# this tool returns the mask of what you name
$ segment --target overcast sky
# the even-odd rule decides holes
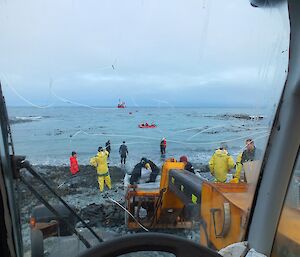
[[[277,97],[283,85],[287,63],[289,34],[287,9],[285,5],[277,8],[267,9],[252,8],[247,0],[193,0],[189,1],[165,0],[106,0],[41,0],[31,1],[12,0],[0,2],[0,74],[8,105],[28,105],[18,94],[35,104],[47,104],[64,105],[62,98],[87,105],[112,106],[121,98],[130,106],[155,106],[159,105],[186,106],[232,106],[261,104]]]

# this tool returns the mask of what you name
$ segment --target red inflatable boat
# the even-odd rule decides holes
[[[141,128],[155,128],[158,127],[154,124],[148,125],[143,124],[139,124],[138,127]]]

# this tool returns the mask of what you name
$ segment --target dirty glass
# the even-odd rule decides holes
[[[252,198],[264,151],[276,109],[286,79],[289,49],[289,22],[286,2],[266,8],[255,8],[246,0],[220,1],[216,0],[166,1],[148,1],[144,0],[122,1],[70,0],[22,1],[1,1],[0,16],[0,79],[7,105],[15,155],[25,155],[30,164],[20,171],[22,178],[15,181],[22,231],[24,255],[71,256],[103,241],[135,233],[153,231],[173,234],[218,250],[230,244],[244,239]],[[63,206],[61,198],[70,208]]]
[[[284,206],[281,215],[277,231],[272,253],[272,257],[278,257],[276,256],[285,257],[290,257],[299,256],[300,250],[300,239],[299,235],[300,223],[299,224],[300,216],[300,159],[298,153],[298,160],[295,165],[294,172],[289,185],[289,189],[286,197]]]

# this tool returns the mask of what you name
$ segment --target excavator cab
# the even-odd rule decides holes
[[[107,11],[118,10],[117,21],[109,20],[127,30],[130,26],[137,30],[134,41],[120,40],[129,47],[134,42],[146,44],[150,50],[157,49],[160,42],[163,50],[159,54],[165,57],[158,61],[150,53],[142,57],[152,61],[153,69],[158,65],[163,71],[160,77],[144,74],[153,89],[147,91],[151,99],[156,81],[165,79],[164,72],[170,76],[164,83],[159,83],[155,90],[165,90],[172,97],[184,98],[186,91],[195,90],[196,85],[207,86],[216,87],[206,93],[211,98],[221,99],[229,96],[218,91],[220,81],[234,81],[239,77],[257,82],[265,96],[255,95],[241,80],[241,87],[229,88],[227,93],[241,106],[254,95],[251,101],[255,109],[258,105],[256,101],[263,100],[262,108],[268,116],[225,113],[215,100],[208,105],[220,108],[213,117],[204,110],[201,115],[194,110],[186,115],[187,110],[168,106],[181,120],[176,123],[181,130],[163,124],[170,118],[166,108],[156,115],[162,115],[161,125],[148,133],[166,133],[160,129],[169,128],[168,147],[177,153],[188,148],[200,155],[206,152],[206,147],[254,137],[255,142],[264,138],[260,159],[243,162],[241,179],[233,179],[234,171],[228,171],[226,181],[219,182],[213,171],[199,169],[194,173],[185,170],[185,163],[179,161],[177,156],[163,156],[160,160],[160,172],[155,182],[130,184],[130,173],[124,172],[124,166],[117,171],[126,173],[113,190],[124,192],[120,199],[112,199],[106,191],[98,196],[92,188],[98,187],[96,179],[93,184],[85,178],[77,179],[77,185],[85,185],[84,189],[92,193],[83,200],[93,200],[88,211],[84,212],[79,194],[68,195],[74,184],[65,182],[58,186],[40,172],[23,156],[16,155],[35,132],[25,125],[19,130],[10,126],[18,123],[10,118],[6,100],[13,94],[45,115],[44,109],[52,106],[34,104],[19,93],[12,85],[10,77],[19,84],[23,81],[10,70],[19,70],[28,53],[17,47],[18,37],[11,31],[20,30],[15,24],[27,30],[32,24],[36,29],[23,42],[37,42],[35,46],[23,45],[39,53],[37,40],[46,40],[36,35],[47,33],[38,30],[39,26],[46,26],[33,19],[42,15],[32,10],[31,3],[23,4],[24,10],[20,13],[17,3],[2,3],[9,16],[4,16],[0,27],[3,37],[0,47],[9,49],[8,56],[5,49],[0,64],[3,70],[4,92],[0,91],[0,252],[3,257],[47,257],[55,256],[104,257],[114,256],[243,257],[285,257],[300,256],[300,72],[300,2],[296,0],[261,0],[241,1],[237,0],[232,2],[205,1],[181,4],[176,0],[176,14],[171,11],[173,3],[154,3],[139,1],[117,8],[111,9],[110,3],[101,3],[103,8],[101,13],[104,17]],[[113,76],[116,84],[125,82],[133,84],[132,73],[126,73],[126,55],[135,56],[137,62],[143,49],[137,48],[136,56],[130,49],[118,49],[121,59],[97,70],[100,74],[70,72],[64,78],[50,79],[50,91],[53,83],[63,83],[72,76],[93,86],[101,81],[109,84]],[[219,55],[230,54],[231,62],[226,65],[227,69],[200,77],[194,76],[194,68],[187,64],[196,56],[189,53],[189,48],[194,49],[194,22],[185,23],[191,17],[197,17],[201,11],[205,20],[200,39],[207,48],[207,52],[198,49],[200,54],[207,62],[212,61],[214,68],[225,66]],[[99,19],[92,8],[87,11],[85,4],[73,0],[71,6],[80,17],[78,28],[92,38],[95,34],[90,34],[90,26]],[[101,108],[72,101],[58,95],[52,91],[51,95],[58,101],[91,110],[92,118],[82,121],[87,125],[100,118],[94,114],[99,110],[106,121],[111,120]],[[132,136],[141,147],[138,154],[143,154],[150,149],[148,140],[154,139],[135,126],[137,135],[125,135],[121,132],[117,137]],[[233,32],[233,40],[253,44],[253,48],[236,45],[240,52],[224,53],[232,47],[227,46],[226,35],[218,26],[228,29],[229,34]],[[130,111],[131,116],[116,124],[117,130],[140,119],[139,112],[144,112],[150,116],[148,108]],[[32,203],[30,219],[24,222],[24,212],[19,203],[33,196],[39,204]],[[79,136],[116,136],[108,133],[92,133],[90,128],[85,130],[81,129],[67,137],[69,142]],[[73,18],[65,19],[70,9],[60,2],[62,10],[53,12],[71,28]],[[210,120],[210,127],[190,128],[191,115],[205,121]],[[235,66],[234,73],[231,69],[245,52],[250,52],[247,69]],[[235,125],[237,119],[247,122],[266,120],[260,128]],[[115,226],[113,234],[109,229],[109,224],[117,213],[122,213],[122,221]],[[97,46],[92,54],[86,49],[83,62],[95,55],[107,58]],[[233,133],[242,127],[248,134],[234,139],[226,137],[227,133]],[[197,130],[184,141],[173,140],[179,133]],[[227,127],[219,137],[217,129],[223,127],[217,121],[234,123],[230,131]],[[27,17],[24,23],[10,18],[15,11]],[[84,38],[74,38],[71,30],[61,37],[73,42]],[[169,88],[178,81],[188,89],[178,88],[178,94]],[[239,19],[234,25],[230,17],[221,15],[229,10]],[[255,58],[264,58],[268,61],[257,70]],[[7,57],[15,52],[22,62],[18,63],[12,58],[12,67]],[[96,42],[106,44],[104,35],[100,41],[90,39],[88,45],[91,50]],[[75,50],[66,54],[70,59],[80,52],[69,44],[68,48]],[[44,196],[42,191],[35,188],[38,183],[52,194]],[[51,116],[60,111],[54,106],[46,127],[54,122]],[[88,27],[81,28],[82,16],[91,21]],[[159,29],[155,18],[166,23],[165,31]],[[163,68],[164,64],[171,65],[178,73],[174,74]],[[118,105],[116,117],[123,117],[126,113]],[[46,10],[51,3],[34,6],[39,10]],[[119,18],[125,14],[131,14],[123,25]],[[180,58],[173,60],[171,54],[173,47]],[[144,28],[133,22],[137,18],[143,20]],[[204,140],[195,142],[190,141],[200,134]],[[65,132],[56,128],[54,135],[60,136]],[[135,82],[144,83],[140,76],[136,75]],[[112,205],[116,208],[108,214],[106,209]],[[249,21],[247,26],[238,26],[244,20]],[[241,35],[247,36],[252,43],[244,41]],[[75,127],[75,120],[70,120],[68,126]],[[92,216],[97,221],[92,224],[88,218]],[[173,22],[181,19],[182,23],[177,22],[175,32]],[[59,138],[55,142],[58,147],[63,138]],[[245,149],[233,148],[238,154]],[[32,17],[26,16],[26,10],[32,12]],[[161,106],[165,101],[153,100]],[[99,226],[101,214],[105,222]],[[116,40],[116,35],[110,35],[112,42]],[[118,26],[112,26],[112,31],[118,31]],[[214,28],[218,33],[212,33],[208,28]],[[17,144],[13,143],[15,129]],[[57,123],[64,123],[60,115]],[[173,43],[166,46],[165,39]],[[46,45],[50,53],[53,46]],[[189,56],[188,63],[184,58],[185,54]],[[139,14],[132,10],[144,10]],[[219,16],[225,19],[217,23]],[[184,44],[188,36],[190,44]],[[229,159],[229,153],[221,157]],[[270,33],[271,28],[279,34]],[[125,69],[117,74],[119,67]],[[215,137],[217,142],[207,140]],[[178,38],[177,28],[182,34]],[[134,68],[140,71],[144,66]],[[81,145],[85,146],[87,142],[81,141]],[[183,46],[180,51],[175,46]],[[85,176],[92,175],[87,170]],[[97,209],[96,200],[101,207]],[[252,79],[257,72],[258,78]],[[116,46],[111,46],[109,53]],[[126,109],[130,108],[127,100]],[[166,13],[170,20],[164,18]],[[186,75],[181,76],[179,70]],[[96,24],[102,28],[103,24]]]

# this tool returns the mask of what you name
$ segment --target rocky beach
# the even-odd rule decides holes
[[[112,183],[112,190],[105,189],[102,193],[99,191],[95,169],[91,166],[87,165],[80,166],[80,172],[75,175],[71,175],[68,166],[54,166],[38,165],[33,167],[52,188],[70,205],[74,207],[74,209],[87,223],[91,227],[105,240],[112,237],[119,236],[133,232],[128,230],[125,224],[125,214],[124,210],[108,199],[112,199],[124,206],[125,202],[124,197],[124,192],[123,179],[125,171],[118,167],[114,166],[109,167]],[[30,215],[34,207],[41,204],[22,182],[18,182],[16,187],[21,218],[24,248],[27,252],[30,248],[30,232],[29,223]],[[50,191],[35,178],[25,170],[20,170],[24,177],[46,200],[53,204],[58,203],[58,201]],[[196,224],[194,230],[169,230],[164,232],[181,235],[192,239],[196,241],[199,240],[199,228]],[[196,165],[201,174],[207,177],[206,169],[206,165]],[[84,228],[80,222],[77,225],[77,229]]]

